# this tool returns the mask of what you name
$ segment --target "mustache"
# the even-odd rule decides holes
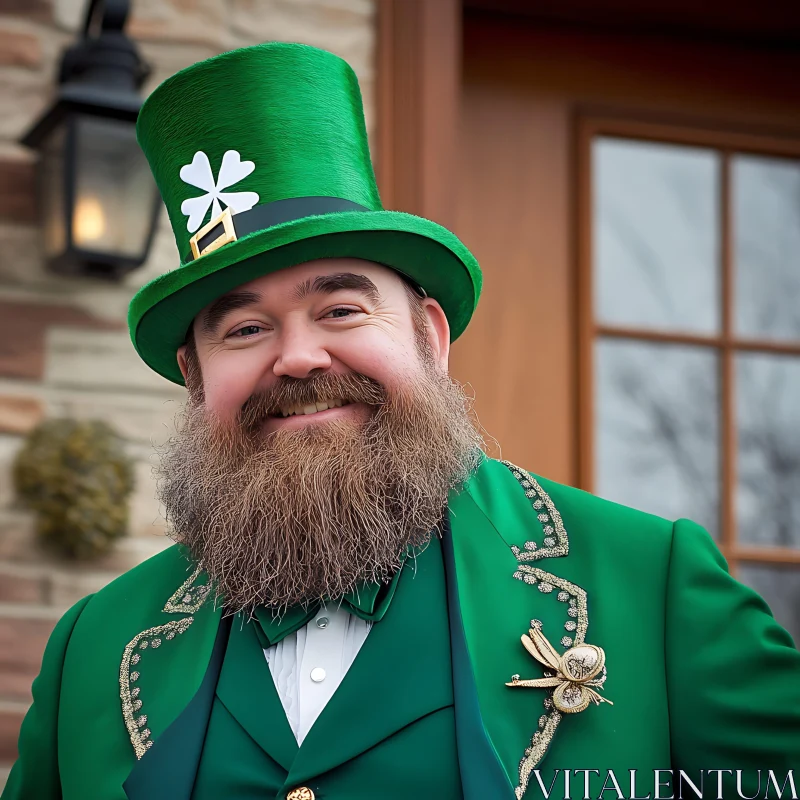
[[[338,398],[350,403],[362,403],[374,406],[383,406],[387,401],[387,392],[379,382],[360,373],[349,373],[343,374],[327,372],[303,378],[282,377],[270,388],[254,394],[244,403],[239,413],[240,424],[245,428],[251,428],[260,424],[265,418],[280,414],[282,407],[297,405],[309,405],[319,401]]]

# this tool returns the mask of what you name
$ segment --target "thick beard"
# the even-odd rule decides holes
[[[322,598],[336,599],[365,582],[385,582],[397,571],[408,548],[424,545],[440,527],[450,490],[461,486],[478,464],[483,441],[472,421],[468,401],[462,389],[424,353],[418,379],[389,394],[377,382],[358,374],[340,375],[325,373],[305,380],[283,379],[270,391],[247,401],[235,425],[219,423],[201,403],[188,403],[176,436],[163,448],[157,474],[171,537],[186,546],[215,582],[218,599],[230,613],[266,606],[278,613],[295,604],[308,604]],[[266,417],[288,403],[302,403],[328,397],[342,397],[371,406],[367,421],[338,420],[264,434],[261,428]]]

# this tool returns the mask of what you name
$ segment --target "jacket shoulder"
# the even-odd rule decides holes
[[[95,594],[90,600],[87,610],[95,612],[111,607],[116,608],[129,608],[133,605],[144,610],[161,611],[168,599],[177,591],[180,586],[192,576],[197,567],[188,555],[185,549],[179,545],[172,545],[116,578]]]

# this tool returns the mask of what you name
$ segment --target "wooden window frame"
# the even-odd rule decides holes
[[[730,200],[730,168],[732,155],[746,153],[768,157],[800,158],[800,138],[717,129],[703,125],[651,122],[610,115],[580,115],[577,124],[577,221],[578,243],[577,263],[579,436],[578,468],[581,487],[591,492],[594,484],[595,442],[594,348],[598,337],[701,346],[712,349],[719,357],[720,471],[720,532],[718,544],[734,571],[741,562],[764,564],[800,564],[800,548],[742,546],[738,540],[735,506],[737,433],[734,406],[736,352],[749,352],[800,356],[800,343],[737,337],[733,330],[734,295],[733,276],[734,268]],[[592,206],[593,202],[592,143],[599,136],[711,148],[721,156],[720,192],[721,272],[720,300],[722,312],[719,335],[695,335],[600,324],[595,319],[594,296]]]

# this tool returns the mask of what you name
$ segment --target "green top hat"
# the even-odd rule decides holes
[[[184,383],[175,357],[196,314],[216,298],[239,285],[276,270],[323,257],[357,257],[384,264],[411,278],[442,305],[450,323],[453,340],[463,332],[477,304],[482,279],[477,261],[455,235],[429,220],[382,208],[370,160],[360,92],[354,72],[345,61],[328,52],[300,44],[268,43],[222,54],[189,67],[163,82],[145,102],[138,117],[137,134],[167,208],[181,259],[179,267],[144,286],[131,301],[128,324],[135,348],[148,366],[175,383]]]

